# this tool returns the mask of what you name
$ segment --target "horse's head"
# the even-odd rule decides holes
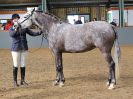
[[[32,21],[34,16],[35,10],[34,8],[32,11],[28,12],[22,17],[18,20],[18,24],[17,24],[19,28],[20,26],[23,30],[23,28],[28,28],[32,26],[33,25],[33,21]]]
[[[59,19],[53,15],[51,15],[47,13],[43,13],[39,11],[35,11],[35,10],[34,8],[31,12],[27,12],[23,17],[19,19],[18,24],[18,26],[22,28],[23,29],[24,28],[28,28],[32,26],[32,25],[36,25],[37,27],[43,31],[48,31],[53,23],[55,23],[59,22]]]

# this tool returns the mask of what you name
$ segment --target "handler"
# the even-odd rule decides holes
[[[26,38],[26,34],[28,34],[32,36],[37,36],[42,34],[42,31],[38,32],[34,33],[36,32],[33,32],[27,28],[23,29],[15,28],[17,27],[12,26],[9,30],[10,37],[12,38],[12,42],[11,51],[13,62],[13,81],[14,87],[18,87],[19,86],[17,82],[17,80],[18,66],[20,65],[21,78],[20,85],[28,85],[25,81],[25,73],[26,59],[28,48],[27,40]],[[13,24],[19,20],[20,16],[17,14],[13,14],[12,16],[12,20]]]

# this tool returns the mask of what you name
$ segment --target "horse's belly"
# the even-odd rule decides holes
[[[79,45],[72,44],[74,45],[66,45],[65,47],[65,51],[68,52],[76,53],[77,52],[83,52],[91,50],[96,47],[92,46],[94,45],[88,45],[90,46],[84,45],[77,44]]]

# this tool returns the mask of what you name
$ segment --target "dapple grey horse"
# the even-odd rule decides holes
[[[102,21],[89,22],[84,24],[77,25],[73,25],[65,22],[60,21],[56,16],[46,13],[44,13],[37,11],[33,11],[29,13],[26,13],[18,22],[18,24],[21,25],[21,28],[28,28],[33,24],[38,26],[43,32],[47,38],[49,46],[49,47],[52,51],[55,57],[56,67],[56,80],[54,81],[54,85],[56,85],[63,86],[65,81],[64,74],[63,75],[62,53],[68,52],[69,53],[77,53],[89,51],[95,48],[97,48],[100,50],[108,64],[109,68],[109,73],[107,85],[109,86],[108,89],[112,89],[115,88],[114,86],[116,83],[115,68],[118,63],[120,55],[120,49],[118,41],[118,35],[114,26],[106,22]],[[114,63],[113,57],[112,59],[111,51],[114,44],[115,48],[115,52],[114,53],[116,61]]]

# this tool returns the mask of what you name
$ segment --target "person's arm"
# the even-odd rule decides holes
[[[38,36],[42,34],[42,31],[37,32],[33,32],[33,31],[27,28],[26,30],[26,34],[27,33],[32,36]]]

